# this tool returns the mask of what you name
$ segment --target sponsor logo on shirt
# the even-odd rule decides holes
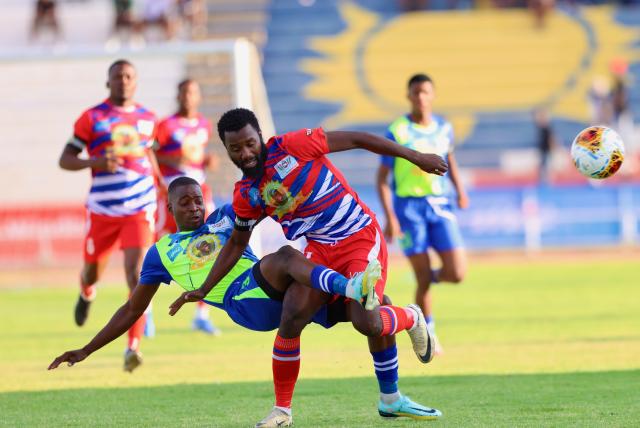
[[[137,125],[137,129],[141,134],[150,135],[153,133],[154,125],[154,121],[144,120],[140,119],[142,120],[138,120]]]
[[[276,170],[281,179],[283,179],[292,171],[299,165],[293,156],[288,155],[276,164],[275,167]]]

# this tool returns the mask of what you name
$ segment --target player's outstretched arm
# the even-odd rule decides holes
[[[392,209],[391,196],[391,190],[388,181],[388,177],[391,170],[387,165],[380,165],[377,172],[376,181],[378,195],[385,214],[385,218],[384,235],[388,242],[393,242],[393,239],[400,234],[400,229],[398,221]]]
[[[79,157],[81,150],[69,144],[65,146],[59,160],[59,164],[60,168],[71,171],[81,170],[87,168],[91,168],[112,173],[116,171],[118,167],[122,162],[112,152],[108,152],[104,157],[93,157],[88,159],[84,159]]]
[[[373,152],[378,154],[404,158],[419,167],[426,172],[438,175],[444,175],[448,169],[446,162],[439,156],[431,153],[422,153],[408,148],[384,138],[369,133],[352,131],[332,131],[326,133],[328,147],[330,152],[336,152],[359,148]]]
[[[229,239],[222,248],[207,277],[201,286],[197,290],[185,292],[170,305],[169,315],[174,316],[185,303],[198,301],[203,299],[224,276],[227,275],[239,260],[249,243],[251,231],[241,231],[234,229]]]
[[[54,359],[52,363],[48,366],[48,370],[56,369],[61,363],[67,362],[70,366],[85,359],[91,354],[120,336],[129,329],[144,312],[151,301],[160,284],[154,285],[138,285],[134,290],[130,298],[124,305],[119,308],[104,328],[86,345],[82,348],[66,352]]]

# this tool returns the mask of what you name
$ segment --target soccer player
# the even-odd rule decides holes
[[[164,180],[168,184],[178,177],[187,176],[192,178],[200,184],[204,197],[207,213],[213,212],[214,206],[211,191],[205,182],[207,169],[214,169],[217,158],[206,151],[210,138],[212,128],[210,121],[198,111],[201,99],[200,87],[196,81],[187,78],[178,84],[178,111],[160,122],[158,126],[157,141],[155,152]],[[168,233],[175,233],[177,229],[173,218],[168,211],[166,197],[160,195],[158,201],[158,211],[156,226],[156,236],[161,237]],[[192,322],[192,328],[213,335],[219,335],[221,331],[212,324],[209,313],[209,306],[202,302],[198,302],[195,316]]]
[[[235,216],[230,204],[219,208],[204,221],[205,211],[201,189],[197,182],[187,176],[173,180],[169,187],[169,209],[175,217],[179,232],[166,235],[147,251],[140,276],[139,283],[126,303],[118,309],[104,328],[83,348],[66,352],[56,358],[49,366],[49,370],[54,369],[64,362],[72,365],[83,360],[124,333],[144,312],[161,283],[170,284],[173,280],[186,290],[192,290],[203,282],[219,254],[221,248],[232,234]],[[280,322],[283,305],[283,297],[294,280],[307,286],[330,287],[358,301],[367,293],[374,294],[374,285],[381,276],[380,266],[375,258],[368,266],[365,272],[355,274],[351,279],[309,261],[299,252],[288,246],[258,261],[248,246],[232,269],[204,299],[209,304],[224,310],[238,324],[251,330],[264,331],[275,329]],[[351,320],[355,326],[366,334],[375,336],[383,329],[378,312],[384,310],[385,305],[370,311],[362,311],[361,316]],[[313,317],[313,321],[329,328],[338,321],[347,320],[340,308],[329,305],[324,307]],[[299,348],[288,348],[280,358],[284,360],[298,358]],[[279,426],[290,426],[291,417],[282,419]],[[301,305],[305,302],[289,300],[287,304]],[[421,407],[424,413],[435,411]],[[289,290],[303,287],[294,284]]]
[[[425,173],[406,160],[383,155],[377,174],[377,188],[386,218],[385,227],[385,236],[390,242],[402,232],[402,237],[399,242],[414,271],[417,282],[415,300],[424,313],[430,330],[435,336],[435,323],[432,311],[432,298],[430,287],[432,283],[443,282],[460,283],[466,272],[466,259],[461,236],[449,196],[448,179],[453,184],[457,197],[457,206],[462,209],[467,208],[469,201],[461,181],[453,150],[453,132],[451,124],[443,118],[432,113],[432,105],[435,95],[434,84],[431,78],[424,74],[415,74],[408,82],[408,96],[412,112],[399,118],[390,125],[385,136],[403,147],[409,147],[424,153],[434,153],[446,158],[449,166],[448,177]],[[436,251],[442,263],[442,268],[438,270],[433,269],[428,251],[430,247]],[[387,181],[392,173],[393,211],[391,207],[391,191]],[[443,350],[436,338],[436,355]]]
[[[130,290],[135,287],[144,249],[152,243],[156,198],[156,178],[163,187],[155,157],[151,149],[156,134],[156,118],[154,114],[134,101],[137,79],[136,68],[127,60],[118,60],[109,66],[107,86],[110,96],[98,105],[85,111],[75,122],[73,136],[65,146],[59,161],[60,168],[72,171],[91,168],[92,184],[86,204],[87,212],[86,235],[84,241],[84,263],[80,275],[81,292],[75,307],[75,322],[79,327],[85,324],[91,304],[96,296],[96,284],[105,268],[110,252],[115,245],[119,244],[124,253],[124,267],[127,283]],[[131,371],[141,363],[140,342],[146,318],[142,315],[130,328],[125,357],[124,370]],[[85,149],[89,155],[88,159],[79,156]]]
[[[247,246],[254,226],[267,215],[280,223],[287,238],[293,240],[305,236],[308,244],[303,253],[312,261],[329,267],[345,276],[363,271],[371,260],[377,259],[382,267],[382,275],[375,287],[377,298],[381,302],[386,278],[387,251],[382,234],[374,216],[325,155],[331,152],[362,148],[376,153],[402,157],[435,174],[445,174],[448,165],[439,156],[417,152],[377,136],[359,132],[325,132],[321,129],[304,129],[271,138],[265,145],[256,116],[250,110],[239,108],[225,112],[218,122],[218,132],[230,158],[245,174],[235,187],[233,206],[236,216],[234,230],[205,281],[198,290],[185,293],[172,304],[172,311],[177,311],[184,302],[203,299],[238,261]],[[378,313],[383,328],[378,337],[369,337],[369,345],[381,391],[381,398],[378,408],[381,415],[389,417],[407,416],[418,418],[434,418],[433,411],[410,401],[399,393],[397,386],[398,370],[394,333],[404,330],[408,331],[418,357],[425,363],[431,359],[430,341],[421,311],[414,305],[407,308],[385,305]],[[296,287],[288,290],[285,297],[281,322],[276,336],[272,363],[276,401],[274,410],[256,426],[276,426],[277,421],[287,419],[300,363],[299,358],[283,358],[298,349],[302,330],[319,308],[334,298],[335,290],[323,287],[318,289]],[[353,320],[365,310],[358,302],[342,300],[342,304]],[[298,303],[288,304],[292,299]]]

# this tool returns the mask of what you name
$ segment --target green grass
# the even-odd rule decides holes
[[[427,366],[417,362],[405,333],[398,336],[400,361],[401,389],[415,400],[441,409],[446,417],[436,425],[457,426],[635,426],[640,419],[640,299],[637,261],[599,261],[587,263],[474,263],[463,286],[440,286],[435,289],[437,329],[447,353]],[[125,297],[124,286],[115,284],[102,287],[88,323],[82,330],[73,325],[72,310],[77,292],[74,288],[49,288],[0,290],[0,426],[250,426],[265,415],[272,404],[271,361],[272,333],[250,332],[232,324],[220,311],[211,311],[224,336],[215,338],[188,332],[193,308],[187,307],[173,319],[165,311],[178,292],[177,288],[163,286],[153,305],[159,336],[143,342],[145,364],[131,375],[121,370],[124,339],[119,339],[78,365],[47,372],[46,365],[61,352],[84,345],[107,320]],[[294,399],[295,422],[298,427],[372,426],[382,424],[376,413],[377,388],[365,339],[345,324],[328,331],[312,325],[303,333],[301,374]],[[397,305],[409,303],[413,290],[413,278],[405,263],[394,264],[387,289]],[[384,426],[418,425],[407,421],[393,421]]]

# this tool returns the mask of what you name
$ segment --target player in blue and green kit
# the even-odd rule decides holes
[[[48,369],[54,369],[64,362],[71,364],[81,361],[125,332],[150,303],[160,284],[174,281],[185,290],[193,290],[200,286],[208,274],[222,247],[229,238],[234,227],[235,215],[228,204],[215,211],[204,221],[204,204],[201,189],[196,181],[187,177],[180,177],[169,185],[169,206],[178,226],[179,232],[165,236],[149,249],[144,261],[139,281],[130,298],[114,315],[105,327],[83,348],[66,352],[52,362]],[[332,270],[313,263],[305,258],[303,254],[287,246],[270,255],[258,260],[248,247],[232,269],[202,300],[223,310],[238,324],[252,330],[263,331],[273,330],[279,326],[285,293],[290,286],[312,286],[359,301],[375,291],[374,286],[381,276],[380,265],[374,260],[365,271],[348,279]],[[383,326],[377,323],[379,308],[369,311],[363,311],[364,316],[349,318],[342,305],[328,305],[321,308],[312,320],[328,328],[341,321],[351,321],[356,329],[364,334],[377,335]],[[438,411],[412,403],[423,414],[423,418],[439,416]],[[295,354],[299,359],[299,349],[292,349],[290,353],[280,358],[291,358]],[[288,426],[291,422],[290,416],[284,418],[282,426]],[[388,380],[397,383],[397,379]]]
[[[386,137],[403,146],[425,153],[434,153],[446,159],[449,166],[448,173],[444,176],[428,174],[402,158],[383,156],[377,175],[377,187],[386,218],[384,233],[387,240],[391,241],[402,233],[399,242],[413,269],[417,280],[416,301],[424,313],[430,331],[434,332],[435,324],[432,312],[432,297],[429,286],[440,281],[457,283],[462,281],[466,272],[466,257],[461,236],[450,198],[450,183],[454,188],[457,198],[457,206],[463,209],[468,206],[468,198],[462,184],[453,151],[453,132],[451,124],[443,118],[432,113],[432,104],[435,96],[433,80],[425,74],[416,74],[408,81],[408,98],[411,104],[411,112],[395,120],[388,128]],[[436,251],[442,262],[442,269],[433,270],[428,251],[430,247]],[[388,180],[392,174],[393,206]],[[436,353],[441,353],[442,349],[436,339]]]

